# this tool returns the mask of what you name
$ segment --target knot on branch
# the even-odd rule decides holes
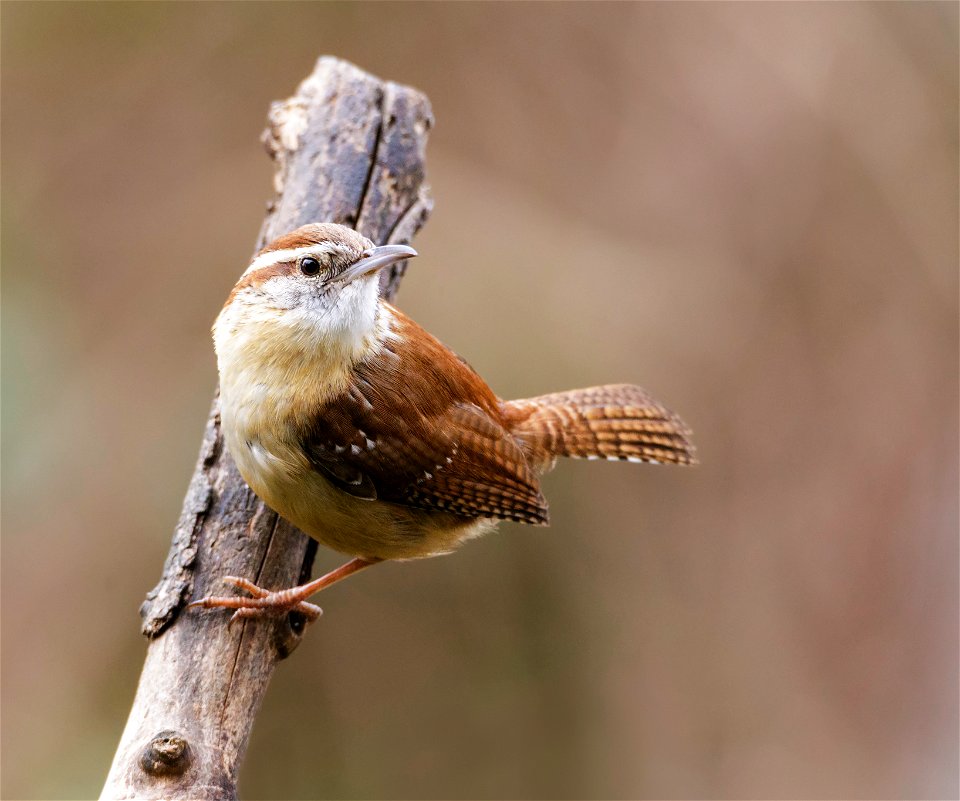
[[[190,763],[191,755],[189,744],[184,736],[174,731],[166,730],[155,735],[142,751],[140,758],[140,766],[145,772],[154,776],[178,775],[184,772]]]

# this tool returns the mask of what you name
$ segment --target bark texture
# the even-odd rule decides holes
[[[247,487],[222,443],[216,397],[160,582],[141,607],[142,629],[150,644],[134,703],[101,797],[105,799],[236,799],[236,781],[252,726],[276,663],[290,654],[303,636],[304,621],[295,613],[274,622],[258,621],[227,627],[227,615],[205,612],[180,614],[190,599],[223,592],[223,575],[243,576],[266,588],[288,587],[309,577],[316,544],[264,506]],[[408,243],[428,216],[432,204],[424,180],[424,152],[432,117],[428,99],[416,90],[378,79],[345,62],[324,56],[290,99],[272,104],[263,141],[275,163],[276,198],[269,204],[256,249],[279,234],[311,221],[333,221],[354,227],[377,243]],[[392,298],[402,277],[402,264],[382,276],[383,293]]]

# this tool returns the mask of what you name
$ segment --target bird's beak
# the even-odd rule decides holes
[[[401,260],[417,256],[417,251],[406,245],[383,245],[373,247],[364,251],[361,258],[349,267],[338,277],[344,283],[348,283],[360,277],[374,273]]]

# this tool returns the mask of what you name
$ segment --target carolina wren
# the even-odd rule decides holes
[[[231,292],[212,329],[219,366],[222,430],[229,450],[248,485],[270,508],[325,545],[355,557],[341,568],[300,587],[270,593],[239,577],[225,579],[253,597],[206,597],[190,606],[233,608],[240,619],[296,609],[314,619],[321,611],[304,599],[323,588],[378,561],[421,558],[446,553],[505,519],[535,525],[548,524],[548,508],[537,478],[561,457],[689,464],[696,461],[686,425],[636,385],[607,385],[511,401],[501,400],[466,362],[378,294],[378,274],[383,268],[418,254],[403,244],[378,246],[350,228],[327,223],[306,225],[275,240],[256,256]]]

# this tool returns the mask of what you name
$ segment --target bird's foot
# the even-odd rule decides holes
[[[237,596],[211,596],[189,603],[186,608],[226,608],[236,610],[232,616],[228,625],[241,620],[262,618],[296,612],[302,614],[308,623],[317,619],[323,613],[321,608],[302,599],[313,593],[305,588],[309,585],[276,591],[268,591],[243,578],[232,576],[226,576],[223,581],[250,594],[251,597]]]
[[[228,576],[224,578],[226,582],[249,593],[252,597],[208,597],[188,604],[187,608],[197,607],[206,608],[228,608],[236,610],[230,621],[258,618],[280,615],[293,611],[301,613],[309,624],[323,613],[317,605],[307,603],[305,599],[317,592],[359,571],[379,562],[379,558],[366,558],[356,557],[338,568],[305,584],[281,591],[268,591],[243,578]]]

